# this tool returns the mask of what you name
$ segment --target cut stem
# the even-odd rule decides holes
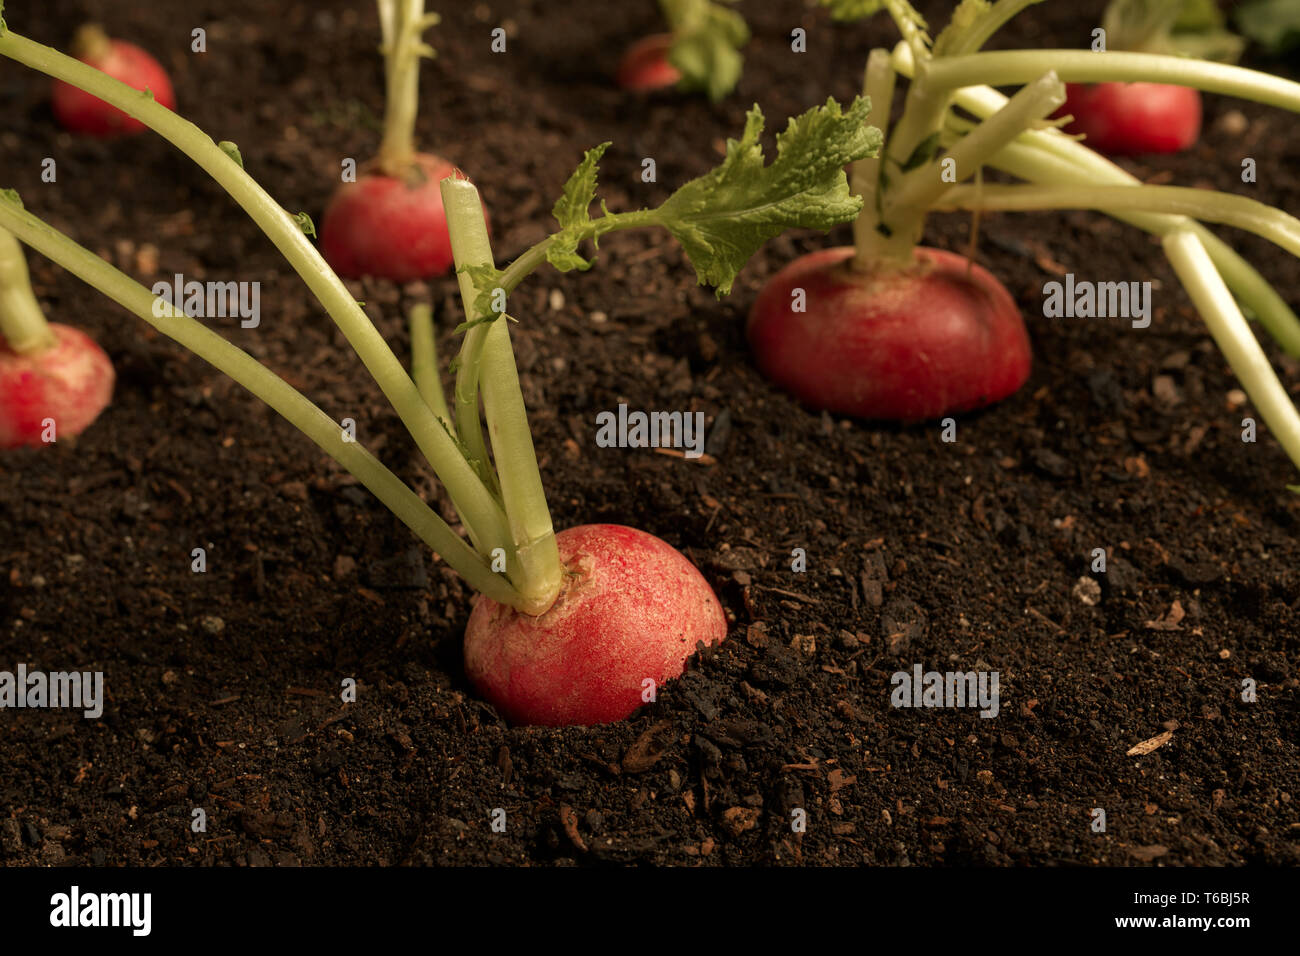
[[[1176,230],[1166,236],[1162,241],[1168,258],[1223,354],[1263,419],[1296,467],[1300,469],[1300,414],[1277,376],[1226,286],[1222,282],[1199,238],[1187,230]]]
[[[11,231],[25,242],[242,385],[296,427],[364,484],[383,504],[466,579],[471,586],[499,602],[520,608],[525,602],[503,577],[495,573],[462,539],[409,488],[358,443],[347,438],[338,423],[255,359],[92,253],[11,202],[0,200],[0,227]]]
[[[0,34],[0,54],[90,93],[127,113],[169,141],[204,169],[240,204],[300,275],[350,343],[445,486],[473,542],[484,553],[510,545],[509,531],[503,511],[419,394],[410,376],[344,285],[305,236],[300,225],[253,180],[236,161],[193,124],[155,102],[153,98],[59,52],[4,29]]]
[[[495,267],[478,190],[469,181],[448,177],[440,183],[455,260],[462,285],[462,298],[467,320],[480,323],[468,331],[482,333],[479,379],[503,503],[513,537],[513,565],[506,569],[528,605],[524,611],[538,616],[550,608],[558,595],[562,581],[562,570],[552,522],[546,500],[509,337],[508,321],[504,316],[486,323],[477,303],[481,291],[469,276],[468,268]],[[477,423],[476,403],[473,411]]]
[[[20,244],[13,234],[7,230],[0,228],[0,341],[0,345],[7,344],[10,349],[20,354],[34,354],[53,347],[57,341],[32,290],[25,258]],[[0,199],[0,203],[11,204],[8,200]]]

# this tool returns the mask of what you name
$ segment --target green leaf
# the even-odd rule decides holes
[[[552,213],[562,229],[583,225],[590,222],[589,208],[595,197],[599,162],[611,143],[607,141],[586,151],[580,164],[565,185],[560,199],[554,205]]]
[[[465,328],[471,328],[482,322],[494,320],[504,313],[495,309],[496,290],[503,287],[504,273],[490,264],[460,266],[456,272],[469,276],[477,292],[474,307],[479,317],[463,324],[455,331],[461,331]]]
[[[682,76],[678,86],[687,92],[704,91],[714,103],[724,98],[735,88],[743,70],[743,58],[739,51],[750,40],[750,32],[743,18],[735,11],[709,0],[662,0],[665,16],[673,30],[673,41],[667,56],[668,61]]]
[[[1300,5],[1291,0],[1252,0],[1241,5],[1235,12],[1235,24],[1242,33],[1259,43],[1272,55],[1279,56],[1300,48]]]
[[[1233,62],[1239,57],[1244,46],[1242,39],[1224,29],[1225,19],[1214,0],[1112,0],[1104,13],[1102,25],[1106,31],[1107,49],[1113,50],[1190,56],[1223,62]]]
[[[222,141],[218,143],[218,147],[239,165],[241,169],[244,167],[242,156],[236,144],[231,141]]]
[[[821,0],[823,6],[829,8],[833,20],[842,21],[849,21],[868,18],[881,11],[885,6],[884,0]]]
[[[317,234],[312,220],[308,213],[304,212],[300,212],[293,217],[294,221],[302,232],[309,237],[315,238]]]
[[[863,201],[850,193],[844,167],[852,161],[877,154],[883,138],[880,131],[866,125],[871,104],[859,96],[846,112],[834,99],[789,121],[787,129],[777,136],[777,158],[767,166],[759,139],[765,122],[757,105],[749,113],[741,140],[728,140],[726,157],[717,169],[682,186],[653,215],[654,221],[668,229],[682,244],[702,284],[713,286],[720,296],[729,292],[739,270],[767,240],[794,226],[824,230],[857,217]]]

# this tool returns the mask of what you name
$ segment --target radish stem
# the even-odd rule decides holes
[[[935,92],[982,84],[993,86],[1028,83],[1049,70],[1055,70],[1064,81],[1081,83],[1120,82],[1146,82],[1187,86],[1209,92],[1249,99],[1300,113],[1300,84],[1273,75],[1233,66],[1170,55],[1122,52],[1095,52],[1084,50],[1054,49],[1045,50],[986,52],[929,61],[924,72],[924,82],[928,90]],[[923,74],[918,70],[918,82]]]
[[[941,196],[950,195],[953,188],[946,174],[950,169],[958,182],[970,178],[981,164],[1018,136],[1026,127],[1056,110],[1065,100],[1065,88],[1054,72],[1050,71],[1022,89],[1002,108],[961,139],[945,154],[906,174],[886,198],[882,218],[891,231],[890,237],[874,243],[884,257],[910,263],[913,247],[920,241],[926,214]]]
[[[1232,226],[1253,232],[1273,242],[1296,256],[1300,256],[1300,220],[1258,201],[1239,196],[1188,187],[1138,186],[1015,185],[1011,186],[986,186],[979,190],[966,186],[951,187],[937,202],[936,208],[1017,211],[1074,209],[1175,214]]]
[[[509,548],[510,538],[504,512],[421,397],[412,380],[365,313],[304,234],[298,222],[281,207],[231,157],[195,125],[162,106],[149,97],[91,67],[6,29],[0,32],[0,54],[85,90],[140,121],[177,147],[213,177],[251,217],[297,271],[351,344],[442,481],[475,545],[486,554],[498,547]]]
[[[453,421],[448,409],[438,373],[438,363],[431,305],[420,303],[412,307],[409,318],[412,359],[412,377],[421,395],[431,410],[445,423],[449,430],[454,428]]]
[[[376,159],[377,166],[387,175],[399,177],[411,168],[415,156],[414,133],[418,110],[419,76],[420,58],[434,56],[433,48],[421,41],[423,31],[439,22],[438,14],[424,13],[424,0],[378,0],[383,39],[383,53],[385,61],[386,91],[383,137]]]
[[[49,328],[41,308],[32,290],[25,258],[18,240],[7,230],[0,228],[0,340],[16,353],[33,354],[52,347],[58,341]],[[0,199],[0,203],[11,204],[8,200]]]
[[[855,161],[851,168],[851,192],[863,199],[863,207],[853,226],[855,247],[857,251],[853,267],[862,270],[869,267],[873,240],[878,238],[877,228],[879,224],[881,156],[879,152],[874,156]],[[864,78],[864,95],[871,103],[873,124],[883,131],[888,129],[896,76],[892,65],[889,51],[875,48],[869,56]]]
[[[421,499],[358,443],[346,439],[338,423],[255,359],[87,250],[10,201],[0,200],[0,229],[10,230],[14,235],[218,369],[275,410],[363,483],[382,503],[477,589],[495,600],[523,609],[523,597],[501,576],[497,574]]]
[[[1198,237],[1187,230],[1175,230],[1163,238],[1163,246],[1172,265],[1223,354],[1263,419],[1295,465],[1300,469],[1300,415],[1255,338],[1227,288],[1220,278]]]
[[[472,268],[495,267],[478,189],[467,180],[450,177],[440,183],[467,321],[479,323],[467,332],[481,334],[481,352],[473,374],[481,383],[484,411],[488,423],[502,499],[511,530],[516,567],[508,565],[513,580],[527,603],[526,613],[541,615],[554,603],[562,583],[561,564],[526,413],[505,316],[485,322],[478,305],[480,290],[469,274]],[[464,402],[458,381],[457,414],[472,414],[476,429],[478,425],[477,389],[472,393],[473,407]]]

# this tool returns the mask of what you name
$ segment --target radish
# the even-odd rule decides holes
[[[486,598],[480,599],[469,620],[464,642],[466,672],[480,693],[512,722],[544,725],[593,724],[622,720],[652,696],[649,692],[681,674],[698,644],[712,645],[724,640],[728,629],[721,606],[705,579],[684,556],[654,535],[618,525],[584,525],[558,533],[557,542],[566,577],[558,599],[549,611],[536,618]]]
[[[948,251],[916,247],[911,268],[862,273],[852,269],[853,247],[842,247],[811,253],[791,263],[766,284],[750,312],[747,333],[761,371],[796,397],[818,408],[862,418],[919,421],[983,407],[1014,393],[1028,378],[1031,362],[1029,341],[1019,310],[1005,288],[987,271]],[[807,297],[808,311],[791,309],[800,288]]]
[[[403,172],[390,176],[377,170],[363,171],[355,183],[342,184],[325,211],[321,228],[321,252],[334,270],[344,277],[376,276],[398,282],[408,282],[445,273],[453,262],[439,182],[456,171],[445,159],[429,154],[417,154]]]
[[[106,354],[91,338],[75,328],[46,321],[33,294],[21,248],[11,232],[0,228],[0,449],[46,444],[62,436],[76,436],[91,424],[111,400],[115,372]]]
[[[1202,99],[1199,91],[1189,87],[1159,83],[1136,82],[1132,83],[1067,84],[1067,101],[1057,115],[1074,117],[1065,129],[1072,135],[1083,135],[1088,147],[1110,155],[1177,152],[1192,146],[1199,138],[1202,121]],[[1224,30],[1224,17],[1211,0],[1112,0],[1103,15],[1103,36],[1097,40],[1095,48],[1147,53],[1179,54],[1232,62],[1240,54],[1243,41]]]
[[[158,104],[138,102],[130,89],[10,30],[0,30],[0,55],[18,60],[119,106],[132,105],[134,115],[183,151],[230,193],[285,256],[341,330],[438,476],[465,532],[464,537],[339,424],[252,357],[21,208],[13,195],[0,195],[0,228],[5,228],[249,389],[345,467],[483,596],[467,632],[468,672],[513,720],[618,720],[636,706],[649,684],[673,679],[699,643],[712,645],[726,637],[726,620],[707,583],[685,558],[654,536],[617,526],[585,526],[557,535],[553,527],[504,313],[507,298],[523,279],[545,263],[564,272],[592,266],[579,250],[613,230],[661,227],[679,240],[700,281],[725,294],[749,258],[770,238],[792,227],[827,229],[851,219],[862,206],[850,193],[843,166],[876,151],[880,135],[864,125],[868,107],[860,98],[844,111],[834,99],[795,118],[776,136],[776,158],[767,162],[762,145],[763,116],[756,106],[716,169],[679,187],[659,208],[592,214],[602,145],[587,152],[552,209],[559,228],[502,269],[496,267],[478,190],[465,179],[449,176],[439,184],[466,318],[449,402],[438,373],[431,316],[427,307],[411,310],[412,370],[405,370],[351,292],[304,233],[302,218],[289,215],[246,173],[236,144],[216,142]],[[548,688],[563,688],[563,709],[543,700]],[[522,646],[529,640],[555,654],[542,660]],[[682,428],[673,441],[688,441]]]
[[[665,33],[646,36],[629,47],[620,62],[616,77],[618,85],[625,90],[641,92],[673,87],[683,78],[681,73],[667,58],[673,42],[673,35]]]
[[[1066,102],[1059,114],[1075,117],[1064,129],[1071,135],[1083,135],[1088,146],[1100,152],[1112,155],[1131,155],[1145,153],[1174,153],[1190,147],[1199,139],[1202,122],[1202,99],[1198,90],[1186,87],[1148,83],[1104,83],[1100,84],[1068,84]]]
[[[404,283],[445,273],[453,261],[438,181],[453,174],[454,166],[437,155],[415,152],[414,129],[417,115],[419,58],[433,55],[433,50],[419,39],[424,31],[439,22],[438,14],[424,13],[424,0],[379,0],[387,88],[383,139],[376,159],[359,170],[355,182],[344,181],[326,208],[320,228],[321,253],[339,275],[349,278],[370,276]]]
[[[737,0],[661,0],[661,8],[671,32],[644,37],[629,47],[620,62],[616,76],[617,83],[625,90],[642,92],[675,87],[687,92],[703,91],[715,102],[720,101],[734,89],[741,75],[743,60],[740,50],[750,39],[749,29],[740,14],[722,4],[732,4]]]
[[[175,97],[169,77],[159,62],[141,48],[122,40],[110,39],[100,26],[88,24],[79,29],[72,43],[73,55],[85,63],[138,90],[148,90],[156,102],[169,109],[175,109]],[[52,108],[57,119],[69,131],[100,138],[137,133],[144,129],[143,124],[122,111],[68,83],[55,80],[52,91]]]
[[[854,247],[806,257],[774,276],[751,311],[749,334],[760,368],[809,404],[850,414],[911,420],[980,407],[1017,388],[1030,365],[1026,339],[1011,298],[986,271],[919,245],[930,211],[958,209],[974,212],[971,246],[976,244],[981,212],[1094,208],[1155,234],[1234,371],[1294,464],[1300,467],[1300,413],[1261,350],[1242,313],[1246,306],[1291,355],[1300,355],[1300,319],[1254,268],[1196,220],[1226,224],[1258,233],[1300,257],[1300,220],[1250,199],[1206,190],[1144,185],[1104,157],[1043,121],[1066,102],[1066,83],[1166,84],[1241,96],[1300,112],[1300,83],[1220,63],[1158,53],[1057,50],[979,50],[1006,21],[1034,0],[992,4],[962,3],[934,42],[921,18],[905,1],[822,0],[836,19],[855,19],[886,8],[904,38],[892,51],[872,50],[864,83],[875,121],[888,128],[897,75],[913,79],[881,154],[854,162],[851,183],[864,204],[854,223]],[[1217,15],[1199,0],[1185,7],[1179,0],[1145,0],[1140,4],[1159,21],[1175,4],[1184,14],[1196,6],[1212,25]],[[985,186],[981,174],[987,165],[1030,183]],[[1239,40],[1210,32],[1200,36],[1201,52],[1233,47]],[[1124,319],[1123,277],[1099,277]],[[1010,100],[993,87],[1024,84]]]

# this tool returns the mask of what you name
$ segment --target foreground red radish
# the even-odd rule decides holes
[[[862,418],[919,421],[983,407],[1012,394],[1027,380],[1031,363],[1029,340],[1019,310],[1009,293],[989,272],[956,254],[917,246],[912,267],[865,274],[852,269],[852,246],[816,251],[789,264],[766,284],[749,314],[748,336],[760,370],[777,384],[813,407]]]
[[[647,700],[647,690],[680,675],[698,644],[711,645],[724,640],[728,628],[722,608],[706,580],[684,556],[657,537],[632,528],[615,525],[586,525],[562,531],[556,536],[566,581],[554,606],[536,618],[484,597],[477,603],[467,626],[464,643],[466,672],[480,693],[513,723],[553,725],[592,724],[622,720]]]
[[[89,24],[80,28],[73,40],[72,53],[81,61],[138,90],[149,90],[156,101],[169,109],[175,109],[174,91],[166,71],[151,55],[131,43],[109,38],[99,26]],[[52,93],[52,108],[57,119],[68,131],[102,138],[137,133],[145,128],[141,123],[122,111],[69,83],[54,81]]]
[[[109,358],[93,340],[78,330],[62,324],[47,323],[32,292],[21,248],[12,234],[0,228],[0,449],[46,444],[64,436],[77,435],[90,425],[109,403],[115,375]]]
[[[673,42],[672,34],[655,34],[643,38],[629,47],[619,64],[616,79],[621,88],[631,91],[647,91],[672,87],[681,80],[682,73],[668,61],[668,54]]]
[[[420,38],[424,30],[438,22],[438,15],[424,13],[424,0],[380,0],[380,12],[386,75],[386,101],[383,140],[375,160],[356,171],[356,181],[345,181],[326,208],[320,227],[321,252],[334,271],[345,278],[376,277],[405,283],[446,273],[453,261],[446,218],[438,183],[455,172],[453,165],[437,155],[415,152],[414,131],[418,108],[418,74],[420,58],[434,53]]]
[[[1084,136],[1086,145],[1100,152],[1112,155],[1177,152],[1192,146],[1199,138],[1202,122],[1202,100],[1199,90],[1180,86],[1138,82],[1131,83],[1067,84],[1067,100],[1057,115],[1071,115],[1074,120],[1064,128],[1067,133]]]
[[[646,36],[630,46],[620,61],[616,79],[621,88],[631,91],[651,91],[675,86],[686,92],[703,91],[716,103],[735,89],[743,68],[741,50],[750,38],[749,29],[741,15],[727,6],[737,0],[661,0],[662,11],[671,32]]]

